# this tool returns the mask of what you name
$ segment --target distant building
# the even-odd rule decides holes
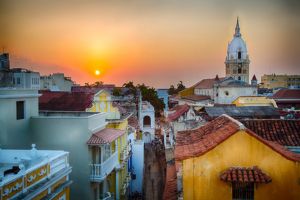
[[[74,82],[72,81],[70,77],[65,77],[63,73],[54,73],[54,74],[47,76],[41,76],[40,81],[40,88],[41,90],[60,91],[71,91],[72,86],[74,86]]]
[[[262,96],[240,96],[231,103],[234,104],[238,107],[245,106],[270,106],[276,108],[277,108],[277,106],[276,102],[272,99]]]
[[[9,54],[8,53],[4,53],[0,55],[0,87],[8,87],[12,86],[12,80],[13,82],[12,73],[11,75],[10,71]]]
[[[40,87],[40,75],[38,72],[34,72],[26,69],[20,68],[14,68],[10,70],[12,74],[13,80],[13,87],[17,88],[30,89],[39,89]]]
[[[70,186],[72,182],[69,177],[72,170],[69,164],[69,153],[64,151],[44,150],[37,150],[33,144],[31,150],[4,149],[0,149],[0,200],[21,199],[27,200],[38,199],[51,199],[70,200]]]
[[[300,88],[300,75],[282,75],[272,74],[270,75],[263,75],[261,78],[261,87],[270,89],[281,88]]]
[[[228,45],[226,58],[225,63],[226,67],[225,74],[226,72],[226,77],[232,77],[236,80],[245,81],[243,82],[249,83],[249,66],[250,62],[245,41],[243,40],[241,36],[239,24],[239,20],[237,19],[234,36],[232,40]]]

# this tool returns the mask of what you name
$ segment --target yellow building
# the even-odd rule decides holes
[[[127,130],[129,130],[128,125],[128,118],[132,115],[126,112],[121,106],[113,102],[111,94],[105,90],[102,90],[94,95],[92,106],[85,111],[90,112],[100,112],[107,113],[107,124],[105,128],[98,132],[93,134],[87,143],[92,155],[91,174],[91,179],[96,196],[102,199],[126,199],[128,193],[128,189],[131,179],[131,175],[128,171],[128,161],[130,158],[131,150],[131,146],[128,141],[128,134],[133,134]]]
[[[0,149],[0,200],[21,199],[33,199],[31,200],[50,199],[69,200],[69,192],[72,181],[69,180],[69,174],[72,172],[68,162],[68,152],[60,151],[53,151],[39,150],[35,149],[35,144],[31,150],[18,150]]]
[[[231,103],[234,104],[238,107],[245,106],[270,106],[276,108],[277,108],[277,106],[276,102],[272,99],[266,98],[268,97],[258,96],[240,96],[235,100]]]
[[[198,199],[212,200],[219,199],[249,199],[264,200],[268,199],[277,200],[287,199],[292,200],[296,200],[300,199],[300,187],[299,183],[300,175],[300,156],[287,150],[282,146],[264,139],[248,129],[241,123],[226,115],[222,116],[195,130],[183,131],[177,134],[175,151],[175,155],[177,175],[177,187],[179,196],[189,200]]]
[[[272,74],[270,75],[263,75],[261,78],[261,83],[263,88],[273,89],[276,88],[285,87],[283,88],[294,87],[300,87],[300,75],[280,75]]]

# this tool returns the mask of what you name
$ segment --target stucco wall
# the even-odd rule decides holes
[[[191,158],[183,161],[183,183],[184,199],[203,199],[207,200],[224,199],[232,199],[231,189],[231,185],[220,180],[220,173],[229,168],[234,166],[247,167],[257,166],[272,178],[272,182],[268,184],[256,184],[254,195],[256,200],[263,200],[268,199],[277,200],[287,199],[292,200],[296,200],[300,199],[300,187],[299,183],[300,173],[300,164],[287,159],[253,137],[242,131],[240,131],[226,140],[210,151],[199,157]]]
[[[25,95],[37,95],[37,91],[31,90],[33,91],[27,90],[17,90],[5,91],[1,90],[0,93],[0,142],[1,148],[17,148],[19,149],[30,148],[30,146],[33,142],[28,136],[30,129],[30,116],[38,116],[38,97],[25,97]],[[16,120],[16,101],[24,101],[25,114],[24,119]],[[18,95],[13,98],[2,98],[2,95]]]
[[[215,98],[214,96],[214,101],[215,103],[224,104],[231,104],[234,100],[240,96],[257,96],[257,88],[255,87],[219,87],[216,91]],[[228,92],[228,95],[226,95],[226,92]],[[217,97],[216,95],[217,93],[218,95]]]
[[[87,118],[64,118],[66,119],[58,118],[42,117],[38,117],[31,120],[32,130],[30,137],[32,138],[32,142],[37,144],[37,149],[62,150],[70,152],[69,161],[73,169],[71,174],[70,179],[74,181],[71,187],[71,199],[92,199],[92,195],[93,193],[90,186],[89,175],[90,172],[89,165],[91,162],[91,155],[89,152],[86,142],[92,134],[88,129],[88,122]]]

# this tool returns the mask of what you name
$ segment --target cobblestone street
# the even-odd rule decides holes
[[[162,199],[163,192],[164,188],[164,170],[163,166],[161,166],[160,160],[161,159],[156,156],[155,150],[150,144],[146,144],[145,147],[145,164],[144,185],[144,199],[147,200],[158,200]]]

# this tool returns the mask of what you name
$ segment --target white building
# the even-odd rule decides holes
[[[39,89],[40,87],[40,75],[38,72],[34,72],[26,69],[20,68],[14,68],[9,71],[12,73],[13,83],[13,87],[27,89]]]
[[[21,199],[25,200],[40,199],[50,199],[69,200],[69,192],[72,181],[68,178],[72,170],[68,162],[69,153],[64,151],[44,150],[37,150],[33,144],[32,146],[32,150],[0,149],[0,200]]]
[[[29,139],[27,134],[30,130],[30,121],[31,117],[39,115],[38,110],[38,99],[39,95],[37,90],[28,89],[12,88],[0,88],[0,135],[0,142],[1,148],[26,148],[24,145],[28,145],[32,143]]]
[[[142,137],[144,142],[146,143],[150,143],[155,137],[155,111],[153,106],[147,101],[139,101],[142,103],[139,103],[139,119],[140,129],[142,132]]]
[[[71,89],[74,84],[70,77],[65,77],[63,73],[54,73],[54,74],[47,76],[41,76],[40,81],[40,88],[41,90],[60,91],[71,91]]]

